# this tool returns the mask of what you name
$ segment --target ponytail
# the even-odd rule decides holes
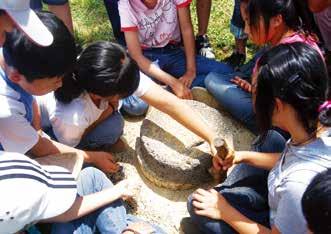
[[[64,76],[63,81],[62,87],[61,87],[54,92],[56,100],[65,104],[67,104],[71,102],[74,99],[78,97],[83,93],[84,89],[80,87],[80,86],[75,78],[75,74],[73,73],[69,73]]]
[[[326,102],[320,106],[319,111],[319,120],[322,125],[329,127],[331,127],[331,100]]]

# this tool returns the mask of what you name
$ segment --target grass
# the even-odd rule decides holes
[[[102,0],[71,0],[71,6],[74,24],[76,39],[82,44],[90,43],[99,40],[113,40],[113,36],[111,26]],[[233,9],[233,1],[223,0],[213,0],[210,20],[208,30],[208,35],[217,57],[220,60],[232,53],[234,39],[229,29],[229,25]],[[195,0],[191,3],[192,21],[196,32],[197,30],[197,21],[195,5]],[[248,49],[249,55],[254,48],[249,45]]]

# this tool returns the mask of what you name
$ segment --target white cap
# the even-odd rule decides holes
[[[52,44],[53,40],[53,36],[51,33],[41,21],[38,17],[33,10],[30,9],[30,0],[0,0],[0,9],[5,10],[10,17],[23,32],[33,41],[41,46],[48,46]]]
[[[41,220],[50,218],[62,214],[72,206],[77,196],[76,182],[71,173],[63,168],[56,166],[41,166],[35,161],[23,155],[16,153],[12,153],[0,151],[0,189],[1,193],[0,206],[0,233],[15,233]]]

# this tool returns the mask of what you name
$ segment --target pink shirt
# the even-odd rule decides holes
[[[323,53],[322,52],[318,46],[316,42],[312,37],[308,36],[308,37],[300,33],[295,33],[290,36],[284,38],[277,44],[288,44],[297,42],[301,42],[306,44],[317,50],[323,59],[324,59]],[[258,59],[253,70],[253,74],[256,74],[257,70],[257,66],[259,59]]]
[[[121,31],[137,31],[140,43],[143,48],[160,48],[165,46],[170,43],[177,43],[181,41],[180,26],[178,20],[177,8],[188,7],[192,0],[158,0],[157,5],[152,9],[148,9],[141,0],[120,0],[118,5],[120,18],[121,18]]]

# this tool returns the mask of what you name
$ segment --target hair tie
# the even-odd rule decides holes
[[[324,109],[328,109],[331,108],[331,100],[329,100],[325,101],[322,105],[321,104],[318,110],[320,112],[324,110]]]

